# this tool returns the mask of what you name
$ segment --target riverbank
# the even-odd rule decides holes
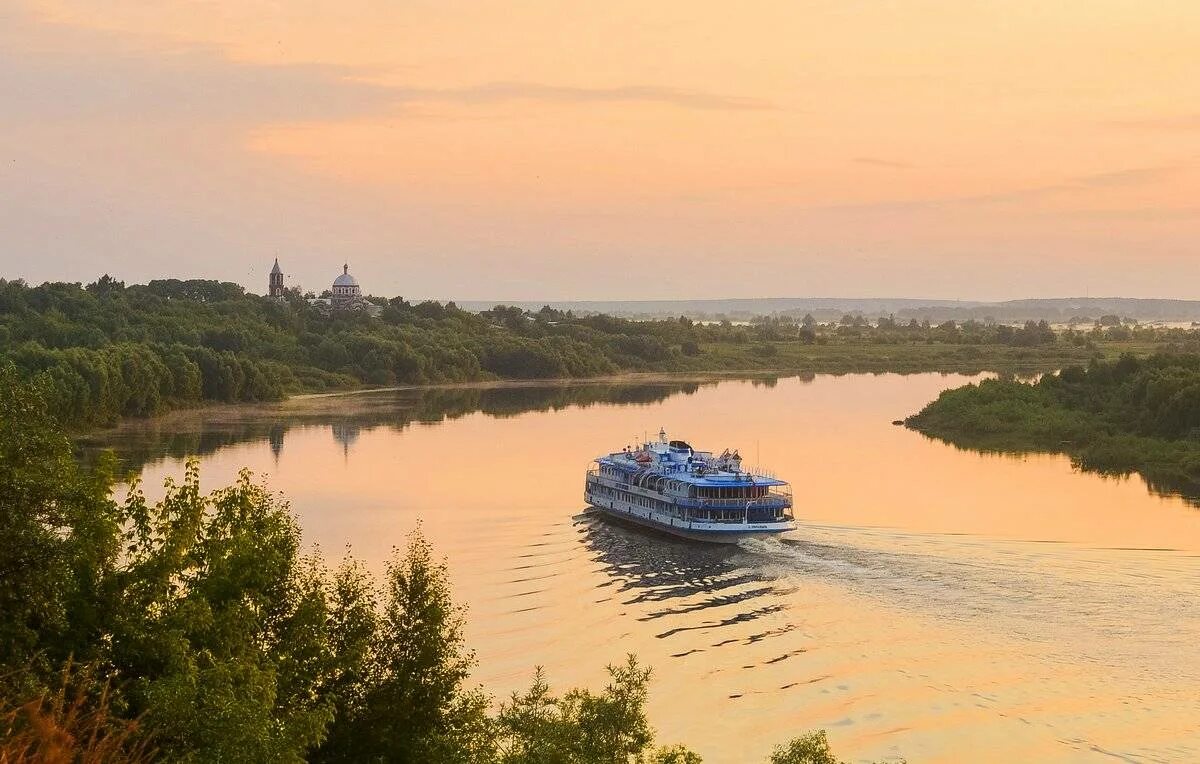
[[[491,379],[423,384],[381,385],[347,384],[336,389],[297,390],[277,400],[235,403],[200,401],[168,402],[165,410],[151,417],[126,417],[109,426],[93,426],[78,421],[73,429],[76,437],[96,436],[152,419],[160,427],[199,416],[212,420],[226,413],[231,420],[270,411],[302,416],[306,404],[332,397],[350,398],[387,392],[428,391],[452,393],[555,388],[566,390],[608,386],[705,384],[725,379],[771,379],[812,374],[844,374],[995,373],[1025,376],[1048,372],[1097,357],[1111,360],[1125,353],[1150,356],[1162,344],[1143,341],[1103,342],[1091,348],[1064,347],[1020,348],[1005,346],[952,346],[937,344],[838,343],[814,345],[779,341],[772,352],[759,359],[760,367],[747,365],[745,356],[726,353],[720,345],[704,348],[704,355],[689,360],[695,368],[682,370],[634,371],[586,377],[566,377],[523,379]],[[354,406],[347,406],[347,415],[355,414]],[[603,394],[590,396],[595,400],[603,400]]]
[[[632,321],[601,315],[579,316],[546,308],[534,312],[502,306],[476,313],[435,302],[412,304],[400,298],[375,301],[379,311],[318,311],[303,299],[271,300],[245,293],[236,285],[211,282],[158,282],[129,286],[104,278],[90,285],[0,282],[0,363],[12,363],[22,379],[40,379],[60,418],[75,430],[109,425],[124,418],[151,416],[201,403],[254,403],[283,400],[287,395],[397,386],[504,380],[598,379],[628,373],[848,373],[983,372],[1037,373],[1123,352],[1142,354],[1167,346],[1200,350],[1200,333],[1174,329],[1109,326],[1056,330],[1044,321],[1018,327],[977,321],[931,323],[846,315],[838,322],[818,323],[810,317],[771,316],[747,325],[696,323],[685,317],[655,321]]]
[[[1024,374],[1052,371],[1069,365],[1086,363],[1093,357],[1116,358],[1125,353],[1148,355],[1165,346],[1166,341],[1150,339],[1131,340],[1103,340],[1077,345],[1070,343],[1063,336],[1053,343],[1026,347],[994,343],[965,344],[936,341],[880,342],[865,338],[842,337],[819,343],[779,341],[748,349],[725,345],[702,346],[703,355],[688,360],[694,371],[746,373],[766,371],[780,373],[915,373],[932,372],[973,374],[987,372]]]
[[[969,450],[1011,453],[1036,452],[1067,454],[1077,469],[1111,475],[1140,474],[1154,491],[1179,494],[1200,503],[1200,355],[1159,355],[1140,359],[1129,353],[1114,361],[1095,361],[1086,369],[1075,365],[1031,383],[1005,379],[987,380],[943,392],[936,400],[905,420],[906,427]]]

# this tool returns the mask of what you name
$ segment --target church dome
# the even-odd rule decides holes
[[[344,272],[335,279],[332,286],[339,287],[339,286],[343,287],[358,286],[358,282],[353,276],[348,273],[348,265],[344,265]]]

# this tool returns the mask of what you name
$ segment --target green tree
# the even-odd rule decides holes
[[[572,714],[578,714],[580,733],[580,747],[583,760],[589,762],[624,762],[641,754],[653,742],[653,732],[646,717],[644,708],[646,700],[651,669],[640,666],[635,657],[631,654],[624,665],[608,667],[611,680],[603,692],[597,695],[584,690],[575,690],[568,694],[565,701]]]
[[[682,745],[674,745],[660,748],[652,753],[649,759],[650,764],[702,764],[702,759],[699,755]]]
[[[535,669],[534,681],[527,691],[519,694],[514,692],[509,701],[502,705],[497,719],[499,760],[504,764],[554,764],[571,761],[578,741],[576,719],[564,718],[559,700],[552,696],[541,666]]]
[[[317,753],[316,760],[420,762],[433,761],[485,761],[491,753],[491,725],[486,715],[487,699],[481,690],[464,687],[475,657],[463,644],[463,610],[452,602],[445,563],[434,560],[431,548],[418,530],[411,534],[405,553],[389,562],[383,611],[372,650],[374,665],[365,678],[360,702],[336,719],[326,742]]]
[[[116,559],[119,515],[109,496],[113,461],[104,459],[94,472],[83,471],[74,460],[70,442],[56,424],[56,417],[48,405],[46,382],[22,384],[13,366],[0,364],[0,528],[0,639],[0,675],[14,676],[15,671],[31,666],[48,682],[58,666],[72,654],[86,659],[108,606],[105,579]]]
[[[769,764],[846,764],[834,755],[830,748],[825,731],[821,730],[805,734],[775,748],[769,759]]]
[[[610,681],[601,693],[594,693],[585,689],[572,689],[560,697],[553,696],[540,666],[536,671],[531,687],[525,693],[515,693],[502,706],[496,721],[499,759],[503,764],[623,764],[646,761],[664,764],[696,764],[701,758],[681,745],[653,749],[654,732],[644,713],[651,670],[643,668],[631,654],[623,665],[608,667]]]
[[[329,613],[320,568],[298,557],[299,530],[287,508],[243,471],[235,484],[206,496],[200,492],[198,470],[192,461],[182,484],[169,483],[163,501],[150,505],[135,485],[126,506],[129,525],[125,540],[130,562],[116,576],[122,599],[112,623],[112,662],[125,681],[132,714],[144,717],[159,747],[170,756],[222,760],[301,761],[306,750],[320,741],[333,712],[331,700],[316,693],[333,670],[334,662],[328,632]]]

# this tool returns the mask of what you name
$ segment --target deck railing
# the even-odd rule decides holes
[[[760,506],[756,507],[752,506],[749,510],[735,513],[728,517],[697,516],[690,511],[688,520],[695,522],[708,523],[740,524],[747,523],[776,522],[793,519],[792,513],[786,509],[777,518],[776,509]],[[696,512],[707,512],[707,510],[699,510]],[[763,516],[769,511],[769,516]],[[719,510],[728,512],[729,510]]]
[[[770,508],[790,506],[792,501],[789,495],[778,492],[770,492],[763,496],[752,498],[719,498],[681,497],[670,497],[680,505],[695,509],[743,509],[747,507],[759,507]]]
[[[743,511],[766,510],[770,511],[792,507],[792,497],[788,491],[771,490],[767,494],[757,497],[726,498],[690,497],[668,492],[660,492],[627,484],[619,483],[614,486],[605,486],[617,490],[625,490],[637,495],[669,502],[692,511],[719,510],[732,510]],[[598,474],[593,470],[588,471],[589,478],[599,478]]]

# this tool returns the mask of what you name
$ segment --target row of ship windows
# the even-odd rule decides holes
[[[738,522],[748,517],[742,510],[708,509],[694,510],[688,514],[681,508],[670,503],[656,500],[601,485],[593,485],[591,493],[627,502],[649,509],[669,514],[674,517],[695,520],[725,522]],[[757,522],[781,521],[790,517],[790,512],[781,508],[764,510],[761,507],[750,511],[749,520]]]
[[[759,498],[767,496],[769,492],[769,487],[753,485],[751,486],[721,487],[703,486],[689,486],[688,496],[693,498],[736,499]],[[599,474],[623,481],[627,480],[627,474],[617,469],[601,465]],[[653,482],[646,487],[657,488],[657,483],[663,479],[649,478]]]
[[[601,485],[596,485],[592,489],[594,493],[624,501],[640,506],[658,511],[670,511],[674,514],[679,515],[678,508],[668,503],[629,493]]]

